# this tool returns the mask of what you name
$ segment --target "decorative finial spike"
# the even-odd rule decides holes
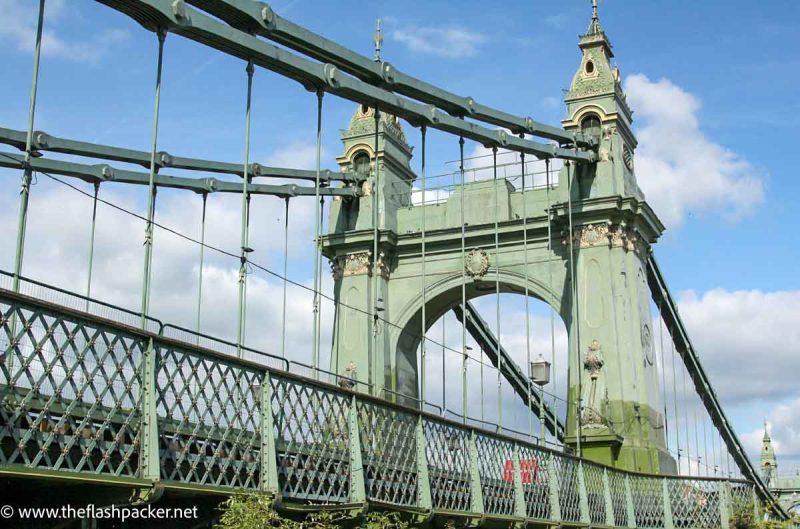
[[[381,49],[381,45],[383,41],[380,24],[380,18],[376,18],[376,29],[374,38],[375,48],[375,62],[381,62],[381,55],[380,57]]]
[[[598,4],[597,0],[592,0],[593,15],[593,19],[598,19]]]

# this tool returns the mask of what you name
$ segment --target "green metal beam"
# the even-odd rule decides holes
[[[471,303],[467,301],[466,308],[467,316],[465,324],[468,332],[473,337],[494,366],[498,368],[503,376],[526,405],[530,405],[536,417],[544,410],[545,424],[548,430],[562,442],[565,436],[565,427],[549,406],[541,400],[541,394],[534,392],[530,393],[530,404],[528,400],[528,388],[526,378],[523,372],[502,345],[498,343],[496,338],[486,323]],[[464,317],[460,305],[456,305],[452,309],[459,321],[463,323]]]
[[[32,150],[54,152],[137,164],[149,169],[150,157],[149,152],[55,137],[41,131],[34,131],[32,141]],[[244,173],[243,164],[174,156],[164,151],[160,151],[155,163],[159,169],[166,167],[214,173],[230,174],[242,177]],[[316,181],[316,171],[299,169],[270,167],[251,162],[248,166],[248,174],[253,177],[284,178],[311,181]],[[25,149],[25,132],[0,127],[0,143],[11,145],[21,150]],[[320,180],[327,183],[333,181],[358,182],[360,178],[354,173],[341,173],[323,169],[320,173]]]
[[[89,183],[114,182],[143,185],[149,185],[149,174],[115,168],[107,164],[97,164],[91,165],[65,161],[40,158],[32,158],[28,163],[32,170],[77,178]],[[163,188],[185,189],[198,193],[242,193],[241,183],[221,180],[212,177],[203,179],[155,174],[154,179],[156,187]],[[300,186],[293,184],[280,185],[252,184],[248,187],[248,194],[267,195],[282,197],[315,196],[315,188],[308,186]],[[0,151],[0,167],[20,169],[26,167],[24,156]],[[328,196],[356,197],[361,193],[358,187],[345,187],[329,188],[319,189],[320,194]]]
[[[468,117],[511,130],[515,134],[525,133],[564,143],[572,143],[577,138],[563,129],[537,122],[529,117],[520,117],[478,103],[468,96],[460,96],[397,70],[394,66],[387,62],[378,62],[355,52],[331,40],[325,38],[276,14],[268,4],[247,0],[186,0],[191,4],[221,19],[230,25],[244,32],[258,34],[322,62],[331,64],[365,82],[435,106],[454,116]],[[577,134],[578,146],[589,147],[596,145],[596,139]]]
[[[560,158],[582,162],[593,162],[597,160],[596,152],[562,148],[554,144],[546,144],[515,137],[502,130],[491,129],[444,113],[431,105],[427,105],[402,97],[343,73],[333,64],[321,64],[289,52],[244,32],[237,30],[178,1],[162,0],[95,0],[129,16],[151,31],[162,28],[246,61],[251,60],[257,65],[297,81],[309,90],[315,91],[321,89],[349,100],[374,107],[404,119],[416,126],[423,124],[486,145],[495,145],[512,151],[523,152],[542,158]]]

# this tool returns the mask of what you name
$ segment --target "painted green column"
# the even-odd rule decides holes
[[[582,456],[624,469],[646,472],[675,472],[675,464],[666,448],[661,387],[656,365],[649,292],[645,267],[650,248],[665,228],[644,200],[635,178],[634,153],[637,143],[632,128],[632,112],[626,101],[618,68],[612,65],[612,47],[595,11],[587,31],[580,39],[581,61],[566,97],[567,116],[562,122],[566,130],[595,136],[599,141],[598,162],[594,164],[572,165],[560,172],[558,193],[562,204],[573,204],[572,225],[568,223],[569,211],[560,210],[565,252],[574,249],[576,299],[568,326],[570,337],[569,401],[573,403],[581,401],[582,411],[573,405],[567,420],[569,445],[579,445],[576,424],[580,423]],[[603,211],[601,205],[612,201],[630,204],[630,210],[623,212]]]

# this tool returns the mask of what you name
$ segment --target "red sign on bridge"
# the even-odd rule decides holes
[[[538,462],[534,459],[522,459],[519,461],[521,478],[523,484],[531,484],[536,480],[538,472]],[[512,460],[507,460],[505,466],[504,471],[503,480],[509,482],[513,481],[514,475],[514,466]]]

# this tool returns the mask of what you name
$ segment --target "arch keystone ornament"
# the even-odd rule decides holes
[[[475,248],[468,253],[465,257],[464,268],[467,274],[472,278],[476,280],[479,280],[487,274],[490,266],[490,259],[486,252],[480,248]]]

